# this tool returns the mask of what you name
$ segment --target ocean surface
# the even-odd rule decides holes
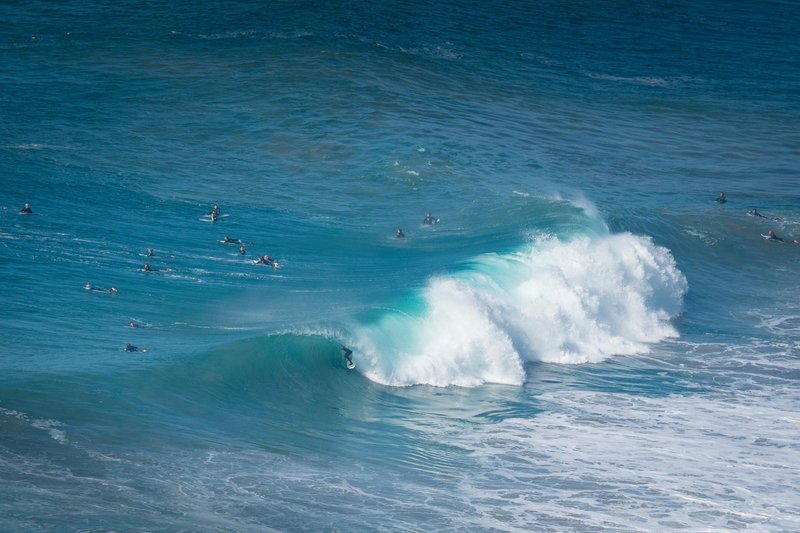
[[[793,2],[453,1],[327,2],[9,0],[0,4],[0,481],[0,531],[798,531],[800,524],[800,244],[800,162],[800,4]],[[226,235],[245,241],[244,252],[220,242]],[[341,344],[353,349],[354,370],[346,369]],[[278,260],[278,268],[252,262],[265,253]],[[213,223],[207,215],[216,201],[223,216]],[[783,241],[762,238],[771,228]]]

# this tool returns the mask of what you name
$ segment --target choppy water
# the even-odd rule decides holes
[[[441,3],[205,2],[11,2],[0,10],[0,339],[0,530],[166,530],[170,531],[401,530],[596,531],[799,530],[800,314],[797,303],[800,226],[800,44],[796,4],[564,2]],[[339,343],[353,347],[356,371],[346,371]],[[247,242],[245,254],[219,242],[226,234]],[[278,270],[251,262],[262,253],[279,259]],[[224,215],[216,224],[203,217],[217,201]],[[85,282],[119,292],[85,291]],[[771,228],[785,241],[764,241]],[[426,211],[441,221],[423,225]],[[128,342],[148,351],[124,352]],[[746,216],[754,207],[769,218]],[[29,201],[33,215],[17,213]]]

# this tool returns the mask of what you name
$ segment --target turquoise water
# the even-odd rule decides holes
[[[799,528],[797,419],[800,405],[800,315],[797,305],[800,218],[799,8],[791,2],[630,4],[619,2],[458,3],[174,2],[167,5],[75,0],[67,3],[17,2],[0,5],[0,212],[0,511],[3,530],[164,530],[169,531],[404,530],[535,531],[794,530]],[[356,370],[346,370],[339,344],[353,348]],[[219,242],[227,235],[246,241],[246,254]],[[279,259],[278,269],[252,263],[263,253]],[[223,216],[214,224],[205,216],[217,201]],[[779,244],[761,238],[770,228],[786,240]],[[427,211],[441,220],[433,226],[422,223]],[[86,282],[118,293],[84,290]],[[746,216],[753,206],[770,218]],[[126,353],[127,342],[146,350]],[[17,213],[29,201],[33,215]]]

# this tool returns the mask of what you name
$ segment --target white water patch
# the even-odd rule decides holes
[[[26,423],[32,427],[41,430],[46,431],[52,439],[61,444],[67,443],[66,432],[60,428],[65,425],[57,420],[33,418],[24,413],[18,411],[0,407],[0,415],[16,418]]]
[[[503,255],[490,254],[477,258],[468,272],[431,279],[420,295],[420,311],[388,312],[376,323],[359,328],[354,343],[363,360],[362,373],[376,382],[398,386],[417,384],[475,386],[486,382],[517,385],[524,381],[524,361],[567,363],[599,362],[611,356],[648,353],[648,344],[679,335],[669,321],[680,313],[687,283],[668,250],[655,245],[650,238],[624,234],[595,238],[581,237],[565,243],[554,238],[543,239],[524,252]]]
[[[710,236],[706,233],[701,231],[694,228],[689,227],[681,230],[682,233],[687,235],[698,239],[703,242],[707,246],[713,246],[717,245],[719,241],[715,238]]]
[[[722,396],[680,396],[649,398],[601,392],[560,392],[540,396],[548,411],[532,419],[513,419],[457,435],[448,435],[447,445],[466,449],[476,463],[470,476],[465,476],[458,492],[491,526],[523,530],[547,529],[586,531],[598,530],[633,531],[699,530],[706,531],[753,530],[800,531],[800,496],[796,489],[800,481],[800,447],[797,440],[798,398],[795,392],[775,397],[771,391]]]
[[[664,87],[699,81],[695,79],[687,77],[676,77],[664,78],[652,76],[616,76],[612,75],[588,72],[584,74],[590,78],[604,81],[617,82],[640,85],[652,87]]]

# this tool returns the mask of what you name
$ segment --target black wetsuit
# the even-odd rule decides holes
[[[344,357],[349,364],[354,364],[352,358],[352,350],[349,349],[343,346],[342,345],[341,349],[344,353]]]

